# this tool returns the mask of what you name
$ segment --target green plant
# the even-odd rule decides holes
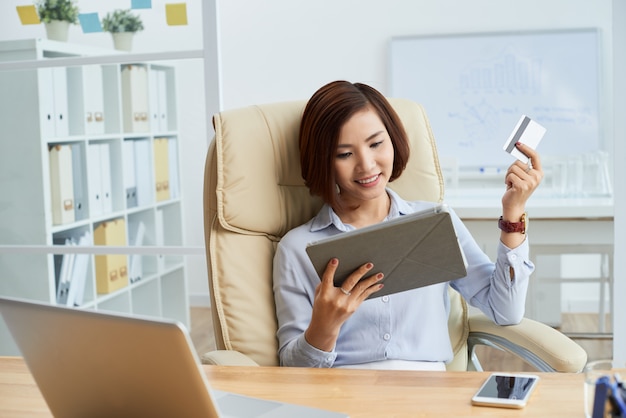
[[[119,9],[111,13],[107,13],[105,17],[102,20],[102,27],[104,31],[113,33],[122,32],[137,32],[144,29],[141,19],[138,15],[133,15],[130,9],[123,10]]]
[[[73,24],[78,24],[78,18],[79,10],[75,0],[39,0],[36,4],[37,12],[41,21],[49,24],[52,20],[67,21]]]

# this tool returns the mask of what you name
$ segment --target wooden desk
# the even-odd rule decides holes
[[[323,369],[203,366],[213,388],[264,398],[324,408],[348,413],[352,417],[452,417],[477,416],[520,417],[524,416],[573,417],[583,416],[583,376],[579,374],[540,373],[541,380],[527,407],[523,411],[471,406],[470,399],[480,385],[488,377],[489,372],[433,372]],[[22,359],[14,357],[0,357],[0,416],[4,418],[15,417],[51,417],[50,413],[29,372]]]

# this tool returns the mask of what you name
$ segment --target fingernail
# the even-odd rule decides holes
[[[373,268],[373,264],[371,263],[367,263],[366,268],[369,269]]]
[[[378,273],[376,277],[380,280],[381,279],[385,276],[384,275],[383,273]]]
[[[338,260],[337,258],[333,258],[331,261],[332,266],[333,265],[337,265],[338,264]]]

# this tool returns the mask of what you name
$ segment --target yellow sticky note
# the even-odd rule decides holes
[[[166,20],[168,25],[187,25],[187,18],[186,3],[172,3],[165,5],[166,9]]]
[[[41,22],[38,15],[36,10],[35,5],[26,5],[24,6],[16,6],[17,12],[19,16],[20,20],[23,25],[40,24]]]

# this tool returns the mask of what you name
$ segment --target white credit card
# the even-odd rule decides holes
[[[528,163],[528,157],[519,151],[515,145],[519,141],[535,150],[542,139],[547,129],[525,115],[522,116],[508,139],[504,144],[503,149],[524,163]]]

